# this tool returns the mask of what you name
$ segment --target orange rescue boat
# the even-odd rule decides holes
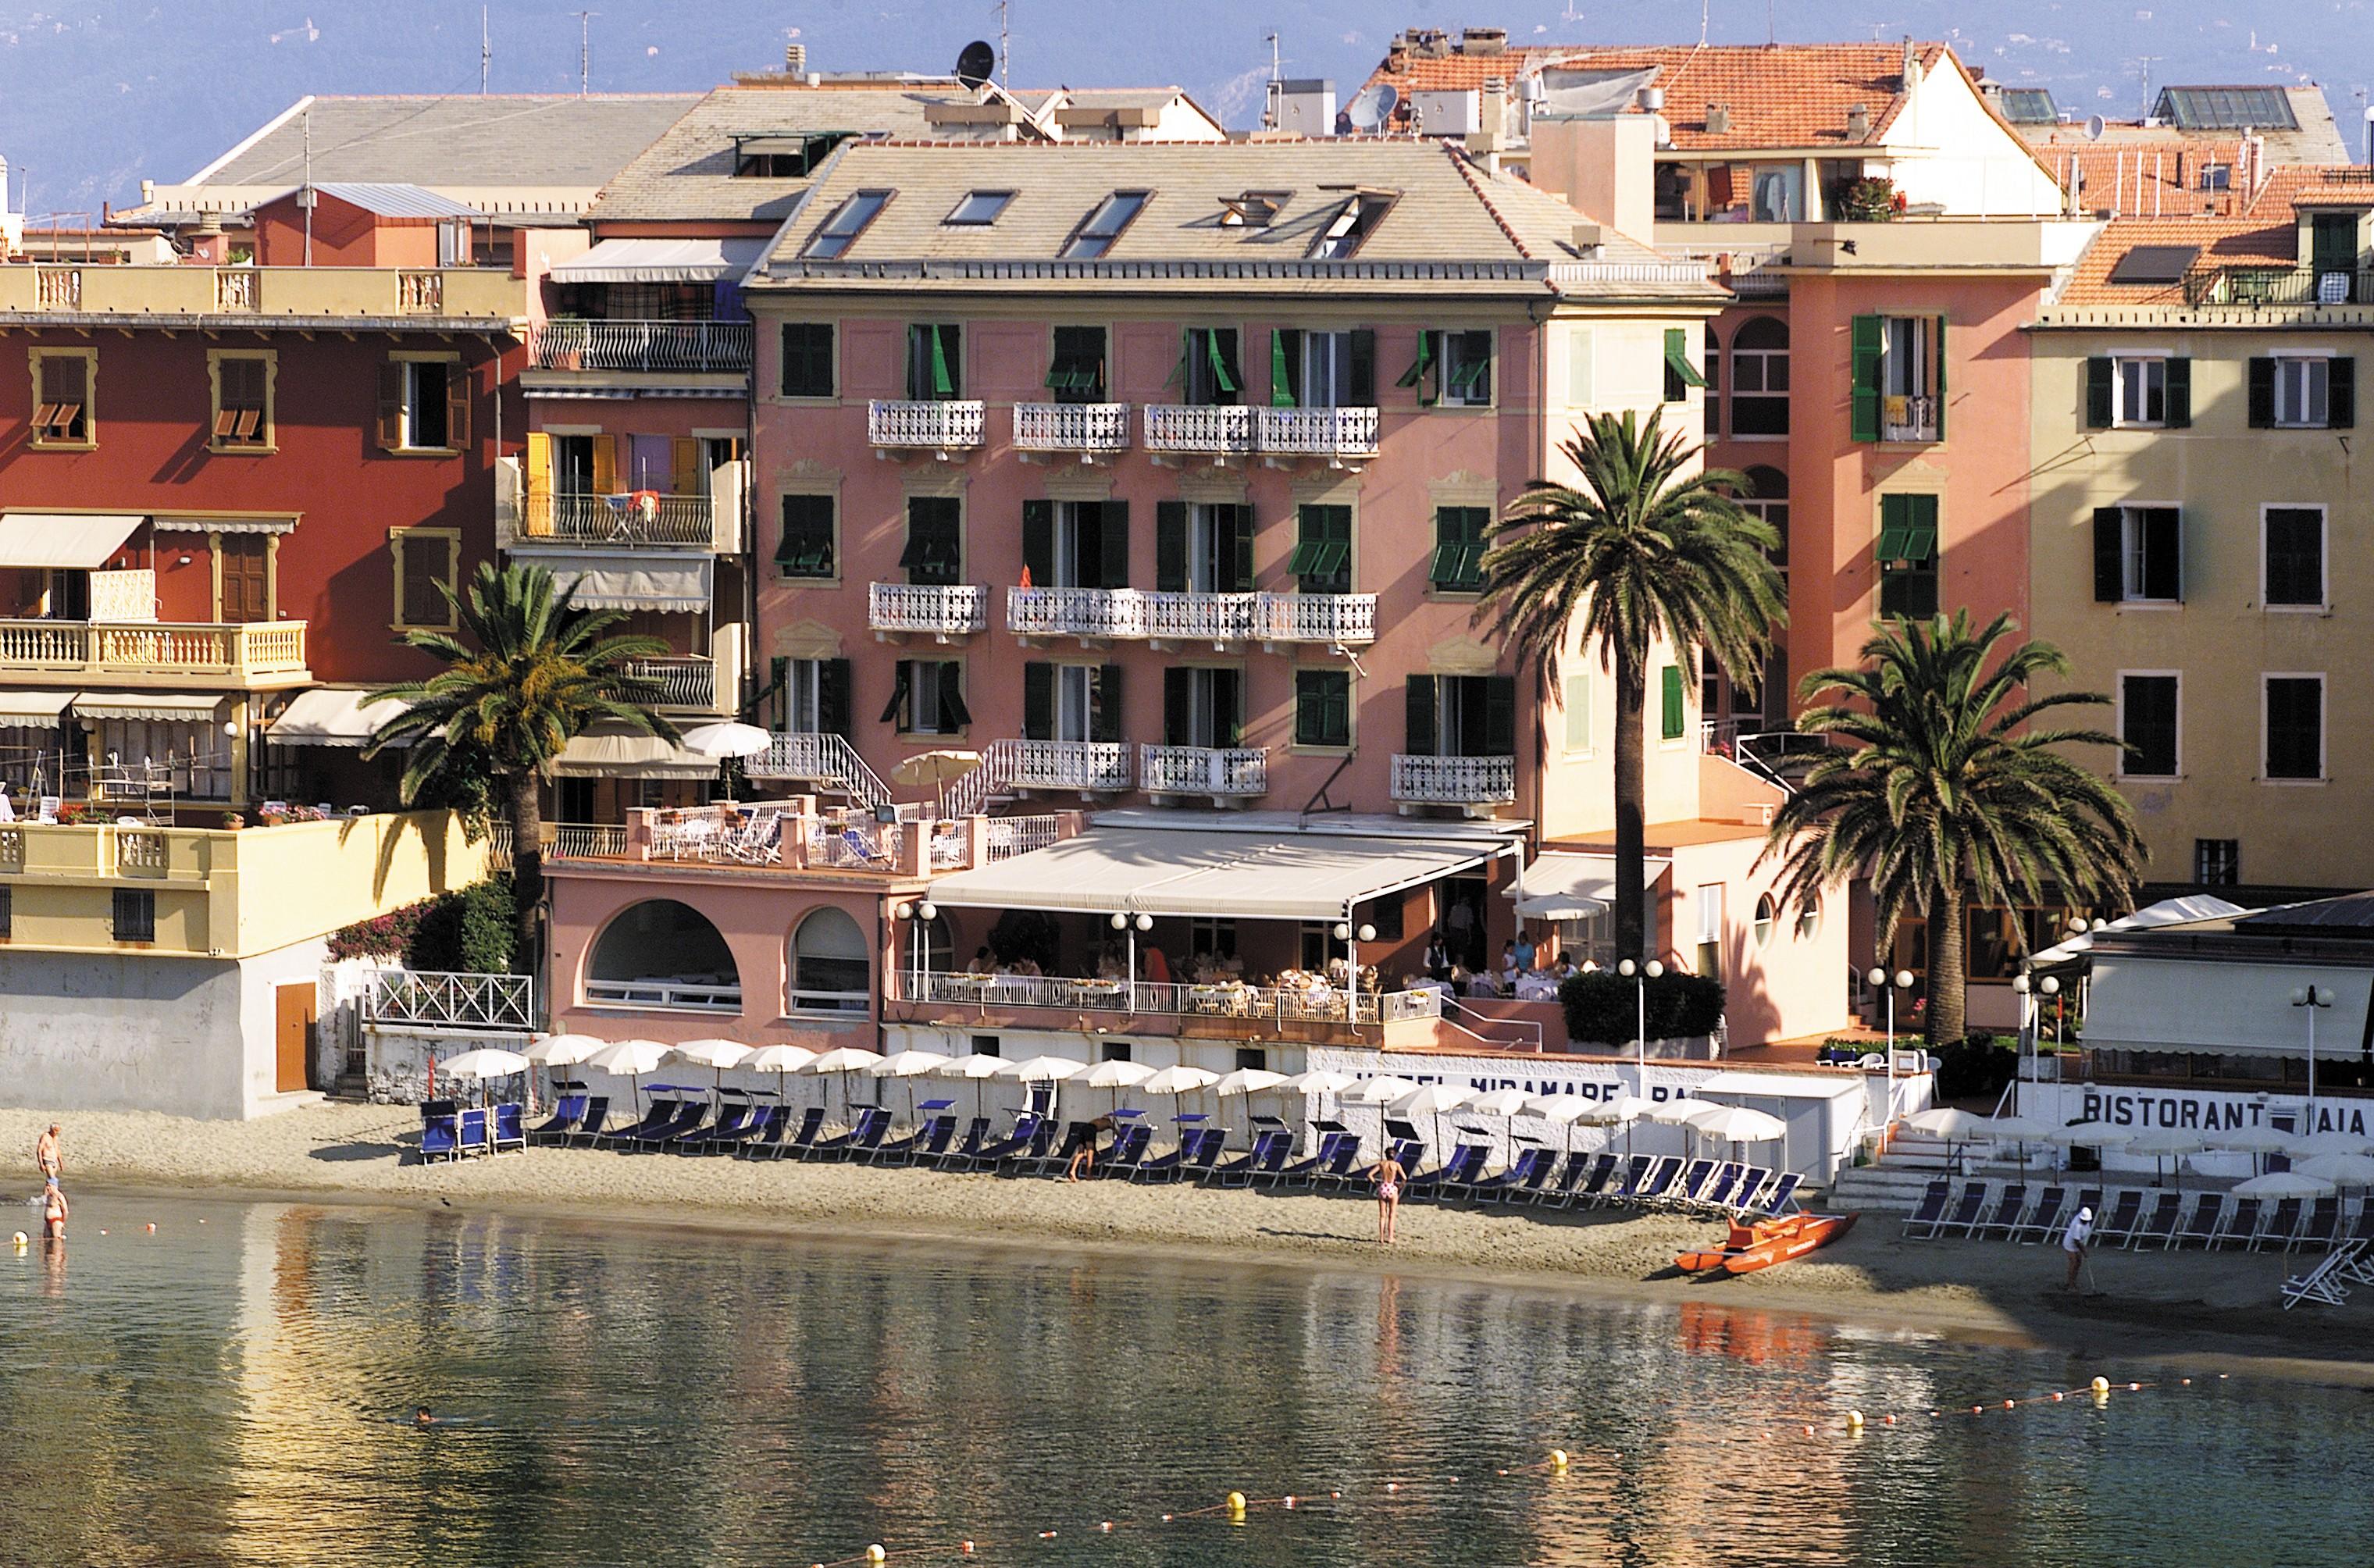
[[[1675,1265],[1685,1272],[1702,1273],[1721,1270],[1735,1274],[1759,1270],[1804,1256],[1842,1236],[1855,1223],[1857,1215],[1803,1213],[1745,1223],[1735,1221],[1730,1225],[1723,1246],[1678,1254]]]

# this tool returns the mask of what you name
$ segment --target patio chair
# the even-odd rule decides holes
[[[1007,1137],[990,1142],[974,1153],[964,1168],[970,1170],[993,1169],[1019,1152],[1029,1148],[1037,1135],[1042,1117],[1031,1112],[1023,1112],[1017,1116],[1014,1131]]]
[[[1536,1162],[1528,1158],[1539,1152],[1533,1149],[1519,1150],[1515,1159],[1500,1170],[1487,1174],[1490,1156],[1477,1162],[1471,1176],[1457,1183],[1455,1191],[1446,1188],[1440,1195],[1444,1202],[1459,1196],[1472,1204],[1499,1198],[1513,1176],[1530,1173]]]
[[[2335,1197],[2322,1197],[2313,1200],[2297,1234],[2286,1242],[2286,1251],[2298,1247],[2333,1247],[2339,1226],[2339,1199]]]
[[[1628,1200],[1642,1208],[1655,1207],[1672,1188],[1684,1165],[1684,1161],[1675,1155],[1657,1158],[1643,1176],[1637,1188],[1627,1195]]]
[[[1509,1199],[1511,1202],[1555,1206],[1567,1202],[1591,1170],[1596,1155],[1586,1152],[1570,1152],[1560,1157],[1554,1155],[1554,1169],[1549,1177],[1534,1188],[1524,1192],[1511,1193]]]
[[[577,1127],[559,1140],[565,1146],[575,1147],[593,1146],[601,1138],[609,1115],[610,1098],[605,1095],[589,1095],[586,1100],[585,1110]]]
[[[2208,1192],[2199,1195],[2170,1242],[2172,1246],[2198,1245],[2206,1247],[2214,1245],[2219,1228],[2227,1217],[2227,1197],[2224,1193]]]
[[[803,1107],[794,1124],[785,1106],[787,1117],[762,1130],[758,1136],[746,1141],[735,1153],[742,1158],[777,1160],[791,1156],[816,1139],[821,1129],[825,1113],[822,1106]]]
[[[1084,1147],[1093,1151],[1097,1139],[1095,1126],[1091,1121],[1073,1120],[1066,1124],[1062,1142],[1052,1152],[1038,1162],[1032,1175],[1062,1175],[1068,1166],[1071,1158]]]
[[[1042,1116],[1036,1118],[1029,1137],[1017,1149],[997,1163],[996,1169],[1000,1175],[1018,1176],[1042,1169],[1055,1145],[1058,1129],[1053,1118]]]
[[[1936,1177],[1929,1182],[1921,1198],[1904,1222],[1903,1234],[1910,1238],[1917,1228],[1922,1233],[1916,1239],[1929,1239],[1934,1236],[1943,1219],[1950,1198],[1950,1180]]]
[[[464,1156],[491,1153],[489,1114],[484,1107],[468,1107],[459,1114],[457,1142],[457,1154]]]
[[[1728,1215],[1745,1168],[1738,1163],[1725,1162],[1718,1165],[1695,1199],[1686,1206],[1686,1211],[1712,1215]]]
[[[1347,1189],[1362,1179],[1361,1145],[1357,1133],[1346,1131],[1334,1135],[1338,1141],[1327,1161],[1310,1175],[1310,1183],[1313,1189],[1338,1192]]]
[[[992,1141],[991,1118],[985,1116],[977,1116],[969,1119],[965,1133],[956,1147],[946,1152],[935,1163],[938,1168],[945,1171],[958,1171],[971,1168],[971,1163]]]
[[[2330,1252],[2306,1275],[2287,1277],[2281,1290],[2282,1306],[2286,1311],[2303,1300],[2335,1305],[2343,1305],[2349,1291],[2345,1281],[2358,1279],[2360,1271],[2355,1268],[2366,1245],[2353,1240]]]
[[[667,1146],[681,1153],[703,1153],[712,1145],[730,1145],[745,1139],[758,1126],[765,1107],[746,1099],[738,1104],[722,1108],[714,1123],[668,1140]]]
[[[1795,1195],[1804,1179],[1804,1174],[1795,1172],[1780,1172],[1754,1204],[1741,1206],[1739,1212],[1741,1219],[1750,1219],[1776,1217],[1795,1207]]]
[[[1346,1130],[1320,1131],[1310,1147],[1310,1152],[1301,1159],[1292,1161],[1266,1176],[1263,1184],[1274,1188],[1293,1183],[1312,1184],[1330,1163],[1336,1158],[1336,1151],[1346,1142],[1350,1143],[1357,1157],[1357,1139]]]
[[[935,1159],[948,1145],[954,1134],[955,1117],[946,1112],[926,1116],[919,1126],[904,1138],[887,1141],[873,1153],[872,1163],[885,1167],[911,1165],[921,1159]]]
[[[1975,1179],[1965,1182],[1951,1209],[1935,1228],[1936,1234],[1958,1233],[1966,1236],[1971,1234],[1984,1210],[1992,1183]]]
[[[1618,1175],[1595,1197],[1594,1206],[1610,1206],[1629,1202],[1641,1191],[1661,1162],[1659,1157],[1638,1155],[1629,1157],[1619,1168]]]
[[[1200,1181],[1209,1176],[1225,1150],[1226,1132],[1220,1128],[1204,1128],[1189,1134],[1184,1156],[1173,1170],[1170,1179],[1176,1181],[1193,1178]]]
[[[2121,1188],[2112,1193],[2107,1212],[2098,1206],[2092,1239],[2095,1244],[2120,1245],[2130,1239],[2140,1221],[2145,1194],[2140,1188]]]
[[[2141,1249],[2147,1242],[2156,1242],[2163,1250],[2171,1245],[2179,1224],[2184,1202],[2183,1193],[2164,1191],[2154,1195],[2149,1210],[2134,1228],[2127,1245],[2130,1250]]]
[[[2022,1246],[2035,1245],[2042,1241],[2063,1222],[2068,1198],[2066,1187],[2057,1184],[2048,1184],[2042,1189],[2035,1203],[2014,1231],[2011,1239]]]
[[[1554,1200],[1559,1208],[1595,1206],[1603,1200],[1610,1184],[1623,1166],[1623,1157],[1602,1150],[1593,1153],[1570,1157],[1565,1193]],[[1578,1177],[1573,1167],[1574,1159],[1587,1160]]]
[[[505,1153],[523,1153],[527,1146],[527,1139],[523,1127],[523,1106],[518,1102],[503,1102],[493,1106],[492,1152],[498,1154]]]
[[[780,1141],[791,1109],[782,1104],[760,1105],[754,1102],[747,1109],[748,1114],[734,1126],[721,1125],[677,1145],[680,1153],[696,1155],[733,1154],[757,1144],[771,1131],[774,1141]]]
[[[1404,1184],[1404,1201],[1422,1199],[1440,1200],[1471,1188],[1481,1177],[1490,1153],[1487,1146],[1460,1142],[1438,1170],[1406,1179]]]
[[[611,1129],[601,1135],[602,1141],[614,1148],[629,1145],[641,1136],[675,1122],[684,1102],[673,1097],[655,1098],[649,1102],[641,1117],[626,1126]]]
[[[1258,1175],[1281,1170],[1291,1149],[1292,1134],[1285,1129],[1267,1129],[1257,1133],[1248,1153],[1216,1168],[1212,1176],[1219,1187],[1251,1187]]]
[[[2348,1228],[2345,1240],[2374,1243],[2374,1198],[2361,1199],[2359,1209],[2353,1223]]]
[[[646,1129],[629,1140],[630,1146],[639,1153],[654,1153],[701,1129],[708,1121],[709,1106],[700,1100],[688,1100],[680,1104],[671,1122]]]
[[[1480,1194],[1484,1197],[1508,1205],[1534,1204],[1557,1173],[1557,1162],[1555,1150],[1534,1146],[1520,1150],[1517,1160],[1496,1179],[1497,1184]]]
[[[1678,1208],[1691,1205],[1709,1182],[1716,1167],[1716,1163],[1709,1159],[1692,1159],[1685,1165],[1680,1175],[1660,1200],[1661,1205]]]
[[[2240,1198],[2234,1200],[2231,1214],[2216,1243],[2220,1246],[2238,1246],[2247,1249],[2253,1248],[2263,1220],[2263,1201],[2256,1198]]]
[[[552,1117],[527,1133],[528,1141],[535,1143],[564,1144],[582,1124],[588,1104],[588,1096],[582,1094],[568,1094],[560,1096],[556,1102]]]
[[[890,1111],[879,1106],[858,1107],[857,1120],[843,1134],[811,1144],[806,1158],[828,1160],[854,1159],[869,1153],[881,1143],[890,1123]]]
[[[450,1162],[458,1157],[457,1117],[451,1113],[423,1117],[419,1153],[422,1164],[439,1160]]]
[[[2282,1244],[2285,1250],[2288,1250],[2295,1239],[2302,1220],[2303,1201],[2297,1198],[2282,1198],[2277,1200],[2263,1227],[2252,1242],[2251,1249],[2256,1251],[2272,1242]]]
[[[2017,1227],[2018,1221],[2025,1210],[2028,1189],[2025,1182],[2014,1181],[2007,1184],[1972,1234],[1977,1238],[2008,1237]]]
[[[1141,1121],[1122,1128],[1117,1133],[1103,1160],[1094,1170],[1094,1175],[1131,1179],[1144,1163],[1150,1144],[1152,1129]]]

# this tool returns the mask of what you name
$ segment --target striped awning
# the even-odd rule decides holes
[[[216,695],[158,692],[141,693],[85,693],[76,695],[71,705],[78,717],[88,720],[198,722],[209,721],[217,714],[223,699]]]
[[[75,701],[75,694],[68,692],[19,691],[0,692],[0,727],[58,728],[65,709]]]

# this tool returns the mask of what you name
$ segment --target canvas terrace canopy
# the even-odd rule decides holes
[[[88,570],[101,568],[146,519],[144,515],[43,513],[10,509],[0,517],[0,567]]]
[[[316,745],[358,749],[366,744],[371,735],[404,710],[405,704],[392,702],[363,706],[370,691],[362,689],[315,688],[300,694],[269,727],[266,740],[274,745]]]
[[[0,728],[58,728],[65,709],[74,701],[75,694],[68,692],[32,691],[20,690],[0,693]]]
[[[1515,913],[1522,919],[1556,920],[1581,919],[1602,914],[1614,907],[1616,861],[1612,854],[1545,852],[1525,868],[1515,884],[1503,892],[1516,901]],[[1671,866],[1668,859],[1650,858],[1644,860],[1644,886],[1653,886]]]
[[[718,759],[703,756],[652,736],[630,733],[588,732],[569,740],[555,766],[558,774],[570,777],[605,777],[664,779],[716,779],[721,765]]]
[[[767,247],[764,240],[677,238],[674,239],[612,239],[600,241],[581,256],[552,267],[550,278],[555,283],[634,283],[705,282],[741,277]]]
[[[1504,850],[1487,842],[1263,834],[1152,829],[1099,829],[1006,860],[937,879],[929,891],[934,903],[957,907],[1142,913],[1164,916],[1313,920],[1343,919],[1355,903],[1489,862]]]
[[[224,699],[219,695],[154,692],[139,693],[88,693],[77,694],[73,702],[74,712],[82,719],[179,722],[211,721]]]
[[[713,560],[710,556],[678,555],[629,562],[617,555],[548,554],[538,552],[536,561],[552,571],[557,590],[575,589],[573,603],[583,608],[641,610],[696,614],[707,611],[713,601]]]
[[[2089,1047],[2173,1052],[2306,1056],[2309,1010],[2291,1005],[2293,989],[2311,983],[2333,989],[2334,1005],[2318,1010],[2315,1024],[2320,1055],[2357,1055],[2365,1036],[2372,977],[2362,968],[2314,965],[2272,958],[2267,962],[2191,958],[2169,960],[2097,955],[2087,995],[2085,1040]]]

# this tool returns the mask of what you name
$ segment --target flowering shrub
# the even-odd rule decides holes
[[[264,810],[259,813],[259,820],[264,825],[277,825],[292,823],[304,823],[332,820],[332,813],[324,812],[318,807],[293,803],[283,807]]]
[[[1892,220],[1906,211],[1906,200],[1886,177],[1869,177],[1845,183],[1837,190],[1834,199],[1839,218],[1845,221],[1865,222]]]
[[[329,958],[399,962],[406,968],[431,972],[511,973],[515,940],[512,881],[504,873],[457,891],[407,906],[339,930],[328,938]]]

